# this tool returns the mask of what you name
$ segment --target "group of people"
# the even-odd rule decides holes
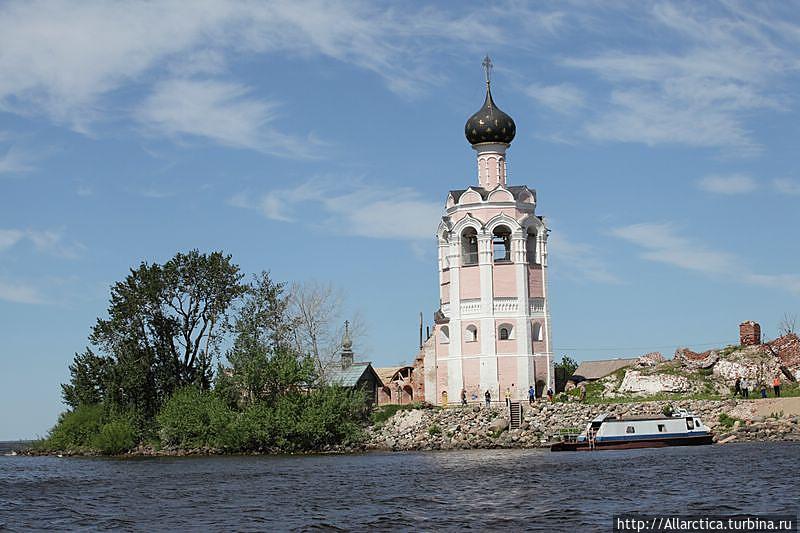
[[[755,394],[756,383],[752,382],[745,377],[737,376],[734,385],[734,396],[739,396],[746,399],[750,397],[751,385],[753,388],[753,393]],[[781,380],[779,376],[775,376],[772,382],[774,397],[780,397]],[[767,398],[767,386],[766,382],[762,381],[759,386],[760,396],[763,398]]]
[[[528,392],[529,403],[532,405],[537,399],[536,392],[534,387],[530,385]],[[511,390],[508,386],[505,391],[505,400],[506,406],[509,406],[512,399],[512,394]],[[491,405],[492,396],[490,391],[486,390],[484,395],[486,407],[490,407]],[[468,404],[467,397],[467,391],[462,388],[461,395],[461,403],[464,407]],[[554,402],[554,391],[549,387],[546,392],[547,397],[550,402]],[[475,400],[475,396],[473,393],[473,400]]]

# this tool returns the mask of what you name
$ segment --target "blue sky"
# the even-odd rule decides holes
[[[346,292],[349,312],[364,315],[368,334],[357,351],[382,366],[414,357],[419,310],[429,319],[437,304],[435,228],[448,190],[476,183],[474,154],[463,136],[463,123],[483,102],[481,58],[492,55],[495,102],[516,120],[518,133],[509,153],[509,181],[538,189],[538,212],[547,216],[552,230],[550,252],[551,297],[554,350],[583,359],[636,355],[656,349],[670,356],[678,345],[699,349],[737,341],[737,323],[753,318],[773,337],[784,312],[797,312],[800,283],[798,242],[800,179],[797,146],[799,124],[800,6],[797,2],[564,2],[386,3],[292,1],[282,2],[7,2],[0,4],[0,426],[0,440],[44,434],[62,409],[59,385],[75,352],[83,349],[91,325],[106,307],[109,286],[142,260],[163,261],[180,249],[225,250],[249,273],[267,269],[282,281],[329,280]]]

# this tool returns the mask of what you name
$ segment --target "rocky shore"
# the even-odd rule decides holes
[[[758,401],[735,400],[705,400],[661,401],[609,404],[594,404],[537,402],[532,406],[525,405],[520,428],[510,429],[507,410],[503,408],[487,408],[480,406],[457,407],[442,409],[418,409],[399,412],[380,426],[370,428],[366,449],[392,451],[467,449],[478,448],[531,448],[548,446],[560,432],[583,428],[588,420],[606,412],[619,416],[660,414],[667,405],[685,409],[698,415],[715,432],[715,440],[740,441],[789,441],[800,442],[800,419],[794,405],[800,398],[786,398],[793,409],[781,410],[782,403],[773,404],[774,412],[761,415]],[[728,426],[719,421],[722,413],[726,414]]]

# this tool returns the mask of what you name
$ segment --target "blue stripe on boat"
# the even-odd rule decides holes
[[[641,434],[637,435],[633,434],[621,436],[598,436],[595,442],[622,441],[647,440],[670,438],[683,438],[695,436],[706,436],[710,434],[705,431],[697,431],[699,432],[673,433]]]

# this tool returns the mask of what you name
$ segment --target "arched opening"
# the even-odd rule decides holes
[[[404,404],[405,403],[412,403],[413,401],[413,391],[411,385],[407,385],[403,387]]]
[[[543,395],[545,387],[545,382],[542,380],[537,380],[535,384],[535,389],[536,397],[541,398]]]
[[[476,342],[478,336],[477,329],[475,325],[470,324],[466,327],[465,336],[465,342]]]
[[[511,232],[509,228],[505,226],[499,226],[494,229],[492,241],[494,262],[511,262]]]
[[[461,233],[462,261],[462,266],[476,265],[478,262],[478,249],[477,232],[473,227],[468,227]]]
[[[527,252],[527,262],[530,264],[536,264],[537,238],[537,234],[534,228],[528,228],[527,233],[527,242],[526,246]]]
[[[532,340],[535,341],[541,341],[543,340],[543,336],[542,327],[540,323],[536,322],[534,322],[532,326]]]
[[[449,343],[449,327],[447,326],[441,326],[439,332],[439,340],[440,344],[445,344]]]
[[[498,330],[498,334],[499,340],[513,340],[513,326],[510,324],[501,324]]]

